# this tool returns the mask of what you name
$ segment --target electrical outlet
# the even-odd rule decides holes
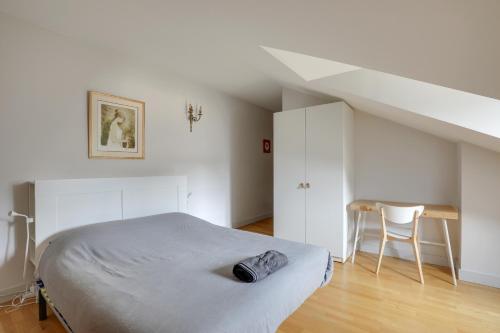
[[[26,290],[21,297],[21,304],[25,302],[26,299],[33,297],[35,297],[35,287],[33,284],[29,287],[30,288]]]

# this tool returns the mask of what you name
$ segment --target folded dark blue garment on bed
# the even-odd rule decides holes
[[[263,279],[269,275],[277,271],[288,263],[288,259],[286,255],[274,250],[270,250],[260,255],[244,259],[233,267],[233,274],[240,280],[246,282],[256,282]]]

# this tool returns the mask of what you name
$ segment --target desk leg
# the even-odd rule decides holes
[[[358,244],[359,234],[359,230],[361,222],[361,220],[363,212],[361,211],[359,211],[357,215],[356,227],[354,244],[351,259],[351,261],[354,265],[355,259],[356,249]]]
[[[366,220],[366,212],[363,212],[363,217],[362,215],[360,230],[360,234],[358,242],[360,244],[359,247],[361,247],[361,243],[364,242],[365,238],[365,234]]]
[[[451,270],[452,277],[454,286],[455,285],[457,285],[456,274],[455,272],[454,261],[452,253],[449,234],[447,225],[447,221],[446,219],[442,219],[443,234],[444,234],[446,249],[447,254]]]

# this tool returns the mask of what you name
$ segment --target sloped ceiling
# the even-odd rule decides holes
[[[474,143],[497,147],[497,118],[491,118],[498,110],[493,108],[483,114],[476,114],[479,105],[470,105],[457,98],[455,105],[445,103],[448,108],[441,108],[440,98],[433,99],[433,106],[427,105],[423,88],[416,84],[411,88],[422,93],[404,101],[405,90],[398,89],[397,78],[407,78],[482,96],[500,100],[500,43],[498,43],[500,0],[428,0],[412,1],[390,0],[369,1],[319,0],[304,1],[300,0],[249,1],[217,0],[210,1],[188,0],[163,1],[155,0],[93,0],[79,1],[57,0],[0,0],[1,12],[74,39],[131,55],[158,67],[159,71],[174,72],[273,111],[281,110],[281,90],[283,86],[294,87],[343,98],[355,107],[442,135],[447,132],[458,141],[463,138],[462,128],[473,137],[486,137]],[[278,62],[259,46],[290,52],[360,68],[318,80],[306,81],[322,76],[316,72],[305,79]],[[383,89],[368,89],[369,83],[386,82],[392,94]],[[443,124],[452,124],[448,131],[435,130]],[[470,120],[467,126],[460,122],[465,113]],[[437,111],[430,116],[418,108]],[[436,115],[440,112],[446,115],[446,119]]]
[[[306,88],[311,92],[343,99],[356,109],[362,110],[390,120],[440,136],[456,142],[465,141],[495,150],[500,151],[500,100],[495,99],[423,82],[381,72],[350,66],[345,64],[280,50],[263,48],[279,61],[306,81],[301,84],[301,89]]]

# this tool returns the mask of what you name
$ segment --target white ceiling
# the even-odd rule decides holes
[[[430,118],[424,113],[409,113],[417,105],[426,105],[420,102],[411,105],[395,97],[400,91],[394,90],[395,102],[379,99],[377,94],[360,91],[366,78],[375,70],[400,76],[489,97],[500,99],[500,44],[497,39],[500,29],[500,0],[421,0],[417,1],[395,0],[364,1],[360,0],[299,0],[248,1],[220,0],[203,1],[197,0],[170,1],[154,0],[0,0],[0,11],[58,33],[128,54],[157,66],[159,70],[174,72],[273,111],[281,110],[281,87],[298,88],[343,98],[357,108],[437,134],[445,133],[443,119],[434,116],[435,123],[421,120]],[[296,68],[305,57],[325,66],[324,76],[319,68],[305,67],[295,73],[286,66]],[[296,65],[285,62],[287,66],[275,60],[288,51],[296,52],[304,57],[294,59]],[[447,136],[458,141],[463,137],[476,137],[476,127],[468,135],[458,129]],[[474,143],[500,147],[496,139],[487,137]],[[340,89],[344,83],[337,80],[348,77],[347,82],[358,84],[353,90]],[[449,119],[454,119],[471,110],[460,110]],[[489,123],[484,133],[498,133]],[[331,74],[340,74],[330,78],[307,81]],[[267,46],[273,58],[259,46]],[[479,123],[489,121],[477,116]],[[428,95],[417,94],[413,98],[421,98]],[[358,81],[349,79],[357,76]],[[455,112],[452,108],[445,112]],[[491,112],[499,111],[492,107]]]
[[[364,1],[358,0],[296,0],[250,1],[216,0],[207,1],[193,0],[164,1],[160,0],[0,0],[0,11],[34,23],[53,31],[132,54],[169,71],[174,71],[271,110],[280,110],[281,85],[301,86],[303,80],[280,65],[258,46],[263,45],[291,51],[402,76],[500,99],[500,46],[498,42],[500,1],[490,0],[426,0],[412,1],[390,0]]]

